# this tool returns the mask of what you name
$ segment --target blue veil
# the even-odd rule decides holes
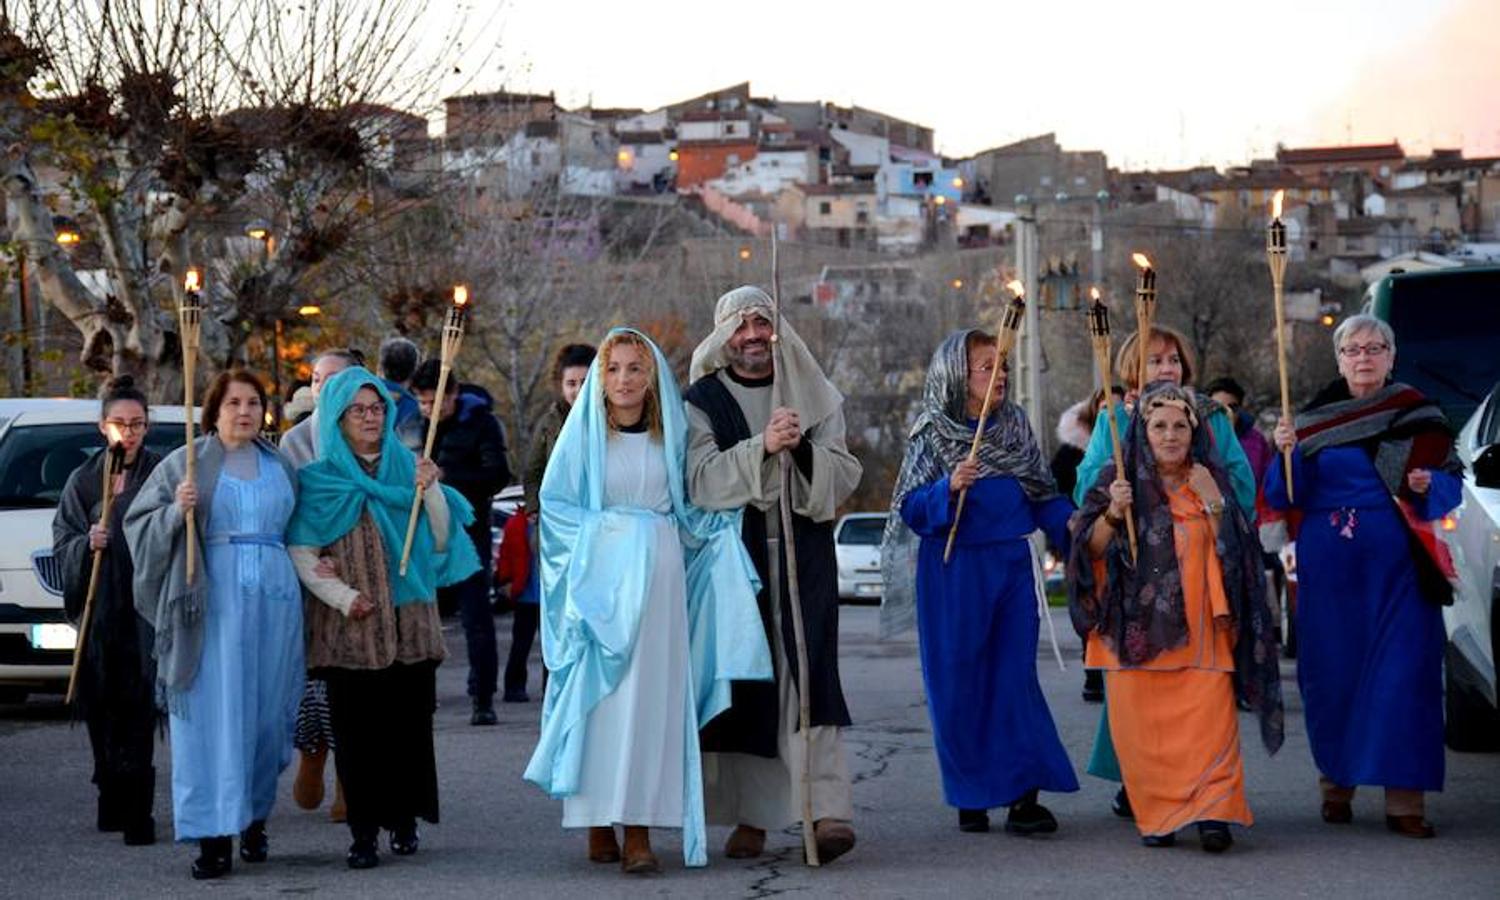
[[[433,602],[437,588],[459,582],[480,568],[477,551],[462,529],[474,520],[475,513],[468,501],[452,488],[441,484],[450,512],[450,535],[446,551],[438,553],[425,512],[419,520],[407,574],[399,575],[400,556],[415,491],[416,457],[394,436],[395,403],[381,381],[364,367],[349,367],[326,381],[318,398],[318,459],[299,470],[298,502],[287,530],[287,544],[326,547],[352,530],[368,509],[386,548],[393,601],[397,607],[412,602]],[[359,390],[367,387],[377,392],[386,406],[380,458],[375,476],[367,475],[341,431],[339,421]]]
[[[524,777],[556,798],[578,791],[589,711],[616,689],[629,664],[654,562],[651,513],[603,506],[608,434],[600,357],[591,366],[580,395],[559,434],[540,489],[541,516],[539,562],[543,656],[550,673],[539,740]],[[687,425],[683,403],[669,363],[651,340],[637,330],[616,328],[608,334],[636,334],[650,347],[655,363],[672,512],[683,547],[690,649],[684,764],[684,860],[689,867],[707,865],[706,834],[698,729],[729,707],[731,680],[771,680],[772,666],[756,599],[760,583],[740,536],[740,512],[707,512],[688,503],[685,484]]]

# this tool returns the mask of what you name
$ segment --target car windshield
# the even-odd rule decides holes
[[[873,517],[847,520],[843,525],[838,536],[838,543],[849,545],[877,545],[881,543],[882,536],[885,525],[885,517]]]
[[[1455,426],[1465,422],[1483,399],[1485,390],[1500,376],[1500,355],[1495,352],[1496,340],[1500,338],[1500,300],[1495,293],[1500,286],[1500,272],[1456,270],[1454,275],[1412,277],[1395,283],[1387,319],[1397,335],[1397,350],[1393,373],[1396,380],[1408,383],[1439,402]]]
[[[0,441],[0,508],[55,508],[69,475],[103,445],[103,439],[95,423],[68,423],[12,427]],[[183,443],[183,426],[156,424],[148,432],[145,444],[163,455]]]

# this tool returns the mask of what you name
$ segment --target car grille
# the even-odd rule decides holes
[[[32,555],[32,567],[44,589],[55,595],[61,596],[63,585],[61,567],[54,555],[48,551],[40,551]]]

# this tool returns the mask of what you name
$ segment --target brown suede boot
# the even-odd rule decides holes
[[[814,835],[820,864],[825,864],[845,854],[855,846],[856,838],[851,823],[837,819],[825,818],[815,822]]]
[[[661,869],[659,862],[650,847],[648,827],[642,826],[628,826],[624,827],[624,844],[622,862],[622,868],[625,873],[634,875],[659,873]]]
[[[766,834],[764,830],[741,824],[732,832],[725,845],[725,855],[731,859],[750,859],[759,857],[764,851]]]
[[[591,862],[600,863],[612,863],[620,861],[621,855],[613,826],[604,827],[589,827],[588,832],[588,857]]]
[[[331,805],[329,817],[331,822],[341,823],[345,822],[347,817],[347,810],[341,782],[336,776],[334,798]]]
[[[323,748],[315,752],[299,751],[299,764],[293,786],[293,800],[301,809],[312,810],[320,807],[325,791],[323,776],[327,757],[327,749]]]

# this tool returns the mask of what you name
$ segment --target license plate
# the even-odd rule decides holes
[[[855,593],[859,595],[877,595],[881,593],[883,586],[879,583],[860,583],[855,586]]]
[[[31,626],[31,643],[33,648],[41,650],[74,650],[77,640],[77,632],[73,626],[63,623],[51,623]]]

